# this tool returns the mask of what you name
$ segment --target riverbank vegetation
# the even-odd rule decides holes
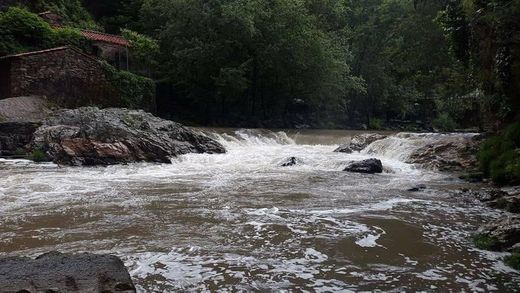
[[[406,0],[372,0],[368,1],[328,0],[269,1],[217,0],[208,1],[152,0],[83,1],[43,0],[35,1],[11,0],[2,8],[17,5],[35,13],[48,9],[61,15],[69,27],[67,36],[50,43],[76,43],[72,27],[104,29],[108,33],[123,34],[139,46],[133,56],[132,71],[154,78],[157,86],[157,100],[161,116],[199,125],[334,128],[392,128],[403,129],[432,128],[449,131],[461,128],[496,128],[518,117],[520,76],[519,49],[520,5],[518,0],[438,0],[434,1]],[[2,54],[23,50],[36,44],[48,44],[49,32],[54,30],[26,15],[32,21],[19,24],[20,39],[13,33],[1,35]]]

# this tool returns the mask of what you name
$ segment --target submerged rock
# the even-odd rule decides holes
[[[44,150],[55,163],[70,165],[106,165],[141,161],[170,163],[170,157],[188,153],[224,153],[226,149],[219,143],[204,135],[175,122],[159,118],[140,110],[132,110],[115,108],[103,109],[92,107],[85,107],[72,110],[59,110],[44,120],[42,126],[38,128],[34,134],[31,144],[31,149]]]
[[[375,141],[383,139],[387,137],[388,136],[372,133],[368,133],[366,134],[362,134],[354,136],[349,143],[341,145],[335,150],[333,151],[336,152],[351,153],[355,151],[360,151],[362,150]]]
[[[383,172],[383,168],[382,163],[380,160],[373,158],[369,159],[360,161],[354,161],[350,162],[344,170],[345,171],[359,173],[366,173],[368,174],[381,173]]]
[[[414,192],[418,192],[418,191],[426,189],[426,185],[422,184],[420,184],[418,185],[408,189],[407,191]]]
[[[296,157],[290,157],[285,159],[280,163],[281,168],[282,167],[288,167],[292,166],[299,165],[303,164],[303,161],[300,159]]]
[[[135,287],[127,270],[121,260],[115,256],[109,255],[99,255],[87,253],[73,255],[56,252],[50,252],[33,259],[21,257],[14,257],[0,258],[0,291],[5,292],[128,292],[136,292]]]

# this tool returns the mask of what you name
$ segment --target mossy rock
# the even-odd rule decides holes
[[[514,269],[519,270],[520,270],[520,253],[518,252],[514,252],[510,255],[505,257],[504,259],[504,263]]]
[[[500,249],[500,241],[496,238],[488,235],[482,234],[478,234],[473,237],[473,242],[477,248],[484,250],[490,250],[495,251]]]

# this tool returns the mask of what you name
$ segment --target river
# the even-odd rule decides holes
[[[90,168],[59,167],[53,164],[37,164],[22,160],[0,160],[0,255],[18,255],[35,256],[48,251],[110,253],[118,256],[125,262],[140,292],[203,291],[349,292],[380,289],[386,291],[511,291],[519,288],[520,274],[504,265],[500,260],[503,254],[478,250],[471,244],[471,236],[480,224],[500,216],[498,211],[487,208],[473,199],[462,197],[456,190],[469,186],[452,175],[426,170],[403,162],[411,148],[419,146],[436,137],[432,134],[410,136],[393,135],[388,139],[374,143],[363,152],[354,154],[334,153],[335,148],[355,133],[347,131],[300,131],[277,132],[254,130],[204,129],[224,144],[228,152],[222,155],[190,154],[174,158],[171,165],[146,163]],[[379,175],[355,174],[341,171],[348,161],[371,157],[381,158],[386,172]],[[300,158],[304,164],[290,167],[279,167],[284,159],[292,156]],[[423,183],[427,188],[418,192],[406,190]]]

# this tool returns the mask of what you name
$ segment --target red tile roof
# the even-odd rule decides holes
[[[90,40],[97,41],[114,44],[122,46],[131,47],[131,45],[128,40],[120,36],[108,34],[100,32],[87,30],[82,30],[81,33],[83,36]]]

